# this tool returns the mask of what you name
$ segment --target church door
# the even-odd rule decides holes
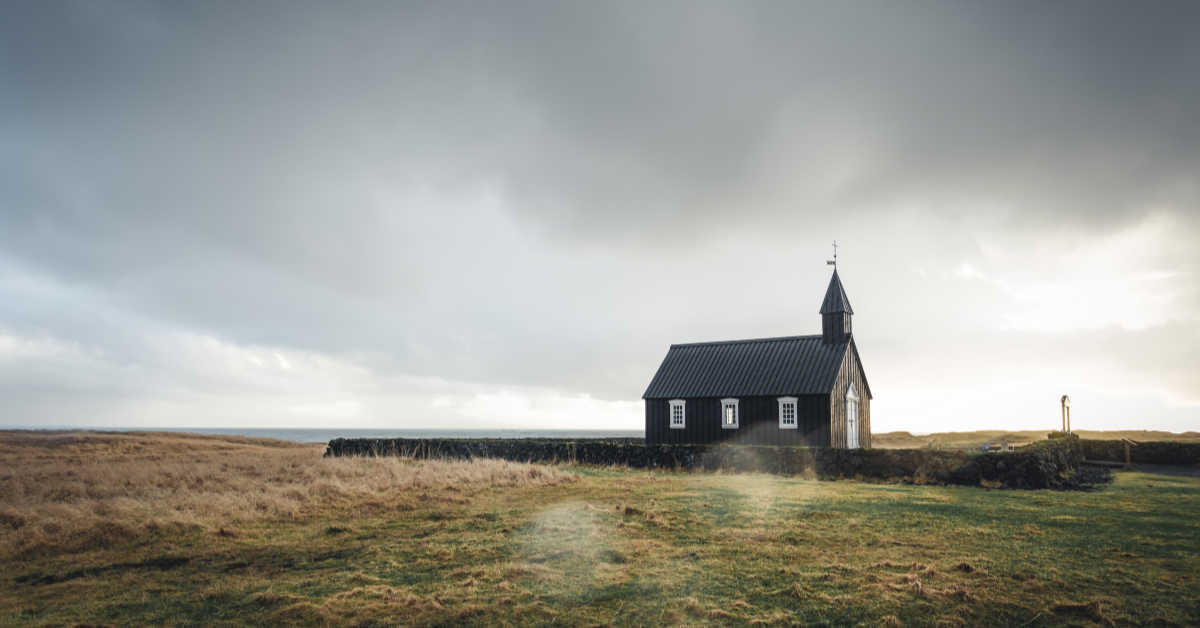
[[[858,403],[859,399],[853,383],[851,383],[847,390],[845,402],[846,447],[850,449],[855,449],[859,447],[858,418]]]

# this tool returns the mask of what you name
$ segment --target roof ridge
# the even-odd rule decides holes
[[[679,343],[670,345],[671,348],[682,347],[736,344],[746,344],[757,343],[778,342],[792,340],[823,338],[822,334],[815,334],[813,335],[803,335],[778,337],[756,338],[735,340],[713,341],[709,341],[690,343]]]

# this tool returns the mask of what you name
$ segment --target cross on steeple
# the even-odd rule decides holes
[[[827,265],[833,265],[836,271],[837,263],[837,252],[838,244],[836,240],[834,240],[832,245],[833,247],[833,260],[827,260]]]

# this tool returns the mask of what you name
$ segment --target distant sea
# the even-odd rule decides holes
[[[527,430],[505,429],[498,430],[478,429],[320,429],[276,428],[220,428],[132,427],[125,428],[60,426],[47,427],[23,426],[0,426],[1,429],[60,430],[84,430],[113,432],[140,431],[182,432],[199,434],[232,435],[259,438],[267,438],[308,443],[327,442],[335,438],[644,438],[643,430]]]

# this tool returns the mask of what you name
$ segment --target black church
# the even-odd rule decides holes
[[[735,442],[746,444],[794,445],[848,448],[871,447],[870,410],[871,394],[851,331],[852,308],[835,267],[821,309],[823,334],[672,345],[645,393],[645,436],[647,444]]]

